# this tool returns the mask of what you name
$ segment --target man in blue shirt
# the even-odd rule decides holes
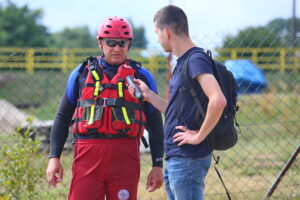
[[[209,57],[200,52],[194,53],[189,60],[188,65],[190,78],[196,83],[201,102],[206,112],[206,118],[196,123],[193,121],[197,110],[192,96],[187,92],[183,94],[184,100],[180,101],[178,89],[182,87],[181,72],[185,58],[194,50],[199,49],[192,41],[189,36],[187,18],[183,10],[175,6],[171,5],[159,10],[154,17],[155,31],[157,33],[159,42],[166,52],[171,52],[177,56],[177,63],[170,81],[170,99],[168,103],[149,89],[146,84],[140,80],[134,80],[142,91],[144,96],[144,100],[150,103],[165,114],[164,141],[164,150],[166,155],[165,184],[169,200],[203,200],[204,180],[210,167],[211,155],[212,150],[209,146],[206,138],[217,123],[226,105],[226,100],[213,74],[212,67],[212,63]],[[130,93],[133,94],[134,88],[130,87]]]

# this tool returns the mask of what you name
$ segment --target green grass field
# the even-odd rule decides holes
[[[221,161],[218,167],[234,199],[262,199],[300,141],[300,93],[300,74],[282,73],[271,72],[266,74],[269,82],[269,87],[264,93],[255,95],[243,95],[239,96],[239,101],[240,111],[238,111],[237,118],[242,132],[240,135],[238,144],[232,149],[225,152],[215,152],[221,157]],[[6,99],[19,107],[24,111],[37,117],[42,120],[49,120],[54,118],[61,96],[64,90],[68,75],[60,72],[37,72],[30,74],[20,72],[8,73],[5,72],[0,74],[9,77],[9,81],[0,84],[0,99]],[[300,163],[298,158],[282,180],[277,189],[273,195],[272,199],[300,199],[300,192],[299,188],[300,178]],[[64,182],[56,188],[49,188],[45,178],[44,185],[39,186],[42,199],[65,199],[68,191],[71,175],[72,152],[65,151],[62,158],[65,171]],[[148,193],[145,189],[145,181],[151,165],[151,159],[149,154],[142,154],[141,159],[141,164],[142,172],[139,187],[139,200],[152,200],[166,199],[165,189],[163,188],[154,193]],[[226,199],[224,190],[213,168],[211,168],[207,177],[206,190],[206,199]],[[158,85],[159,93],[165,97],[166,80],[165,74],[157,71],[154,75]],[[46,167],[48,154],[44,153],[44,160],[40,160],[36,161],[36,165]],[[1,141],[9,141],[9,133],[0,134]]]

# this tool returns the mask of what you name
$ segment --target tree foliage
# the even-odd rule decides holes
[[[67,48],[86,48],[97,47],[97,45],[96,36],[92,36],[87,26],[82,26],[84,27],[66,28],[62,31],[54,33],[49,37],[48,43],[47,47]]]
[[[39,9],[35,10],[30,10],[26,5],[19,8],[14,4],[9,1],[5,7],[0,5],[0,46],[6,46],[10,47],[12,46],[25,47],[29,46],[34,47],[42,47],[46,46],[46,42],[45,37],[46,39],[48,35],[47,28],[43,25],[39,23],[42,16],[42,10]]]
[[[8,0],[6,6],[0,5],[0,46],[13,47],[46,47],[69,48],[82,48],[97,47],[96,34],[91,34],[87,26],[68,28],[62,30],[54,33],[48,33],[47,27],[41,24],[40,22],[42,18],[42,9],[30,10],[27,5],[18,8],[14,3]],[[134,40],[132,44],[132,48],[145,48],[147,44],[147,40],[145,34],[145,29],[143,26],[135,27],[132,22],[134,36]]]
[[[146,48],[147,44],[147,40],[145,34],[145,28],[141,26],[139,27],[133,27],[134,37],[133,43],[132,44],[132,48],[142,48],[142,49]]]
[[[66,28],[62,31],[51,34],[48,41],[48,47],[69,48],[88,48],[97,47],[96,33],[95,35],[91,34],[87,26],[82,26],[84,27]],[[132,43],[131,48],[145,48],[147,44],[144,27],[140,26],[141,27],[136,27],[132,26],[133,28],[134,35],[134,39]]]
[[[238,32],[238,34],[234,36],[232,35],[228,35],[224,38],[223,47],[226,48],[252,47],[274,47],[291,46],[292,40],[291,42],[292,26],[291,19],[275,19],[270,21],[267,25],[259,27],[248,27]],[[300,35],[300,19],[297,19],[297,26],[296,35]],[[300,40],[298,36],[296,46],[300,47]]]
[[[131,48],[142,48],[142,49],[146,48],[148,42],[145,35],[145,28],[142,26],[135,26],[133,22],[129,19],[129,22],[132,26],[134,36],[134,40],[133,40]]]
[[[278,35],[280,36],[282,44],[285,46],[292,46],[293,43],[292,38],[293,26],[291,17],[290,19],[285,19],[277,18],[279,19],[275,19],[269,22],[266,27],[273,31]],[[295,26],[296,30],[295,29],[296,38],[295,45],[296,47],[300,47],[300,17],[299,19],[297,18],[295,22]]]
[[[223,47],[227,48],[246,47],[272,47],[281,46],[281,44],[279,36],[273,32],[269,31],[270,30],[264,27],[259,27],[255,28],[251,27],[243,30],[238,33],[237,36],[230,36],[230,35],[225,38],[223,45]]]

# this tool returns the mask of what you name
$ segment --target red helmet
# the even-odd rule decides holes
[[[131,26],[128,21],[123,18],[119,17],[109,17],[105,19],[104,20],[104,21],[100,23],[97,33],[97,39],[104,38],[104,37],[113,38],[122,38],[133,39],[133,31]]]

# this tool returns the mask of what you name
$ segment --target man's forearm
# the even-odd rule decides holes
[[[147,101],[150,103],[161,112],[164,113],[165,113],[165,110],[166,112],[168,102],[160,97],[160,96],[152,91],[149,94]]]

